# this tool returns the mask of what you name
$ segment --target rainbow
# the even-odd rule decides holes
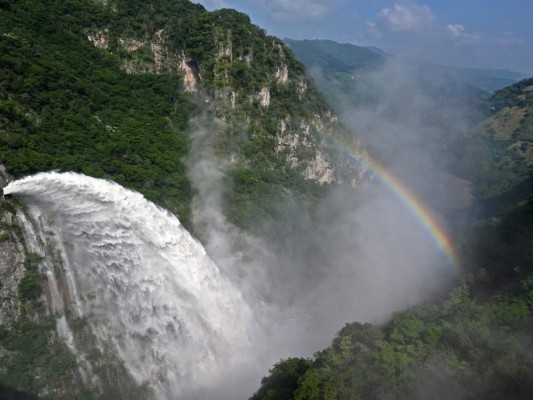
[[[425,205],[395,176],[358,146],[345,137],[334,132],[322,133],[323,136],[344,150],[352,157],[363,164],[378,177],[381,181],[401,202],[404,206],[417,220],[447,257],[455,268],[459,271],[459,260],[451,240]]]

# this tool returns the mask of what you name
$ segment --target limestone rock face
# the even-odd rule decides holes
[[[19,239],[6,228],[10,226],[14,223],[14,216],[8,212],[3,212],[0,217],[0,308],[0,325],[8,323],[16,319],[19,313],[20,304],[17,295],[18,285],[24,274],[24,249]]]
[[[11,179],[7,173],[6,172],[4,166],[0,164],[0,188],[2,188],[6,186],[11,180]]]
[[[11,209],[2,205],[0,208],[0,325],[2,325],[15,320],[19,312],[20,305],[18,300],[17,293],[18,285],[24,274],[24,248],[22,243],[15,233],[16,218]],[[8,184],[11,179],[5,171],[3,165],[0,165],[0,190]],[[0,202],[5,202],[4,198],[0,198]]]

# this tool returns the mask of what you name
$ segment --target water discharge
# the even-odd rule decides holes
[[[47,236],[58,249],[61,266],[46,265],[53,300],[52,311],[58,315],[58,331],[73,347],[70,331],[64,320],[65,308],[76,318],[86,319],[101,354],[110,351],[118,356],[137,383],[148,383],[158,398],[189,398],[217,385],[223,379],[222,374],[239,364],[237,354],[248,354],[250,345],[250,311],[241,297],[206,254],[201,244],[186,231],[174,215],[146,200],[141,194],[125,189],[115,183],[72,173],[41,173],[12,183],[4,189],[6,194],[15,194],[23,198],[33,219],[39,221],[33,225],[20,213],[19,217],[29,240],[36,241],[29,244],[30,251],[40,253],[44,251],[35,238]],[[58,284],[53,275],[61,275],[65,284]],[[83,360],[87,354],[78,354]]]

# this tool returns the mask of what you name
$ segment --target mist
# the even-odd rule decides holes
[[[223,199],[227,171],[232,167],[231,162],[218,157],[215,150],[217,141],[230,128],[209,113],[191,120],[191,148],[188,161],[189,177],[196,192],[192,209],[194,230],[210,256],[241,293],[252,311],[254,328],[251,334],[253,354],[241,354],[243,369],[230,374],[238,384],[216,389],[221,393],[228,389],[227,397],[252,394],[273,363],[290,356],[310,357],[315,352],[329,345],[335,334],[345,323],[354,321],[384,324],[394,312],[443,296],[456,279],[456,268],[413,212],[371,171],[355,187],[345,184],[334,185],[318,205],[287,201],[287,214],[269,228],[275,235],[256,237],[232,225],[224,215]],[[447,229],[444,214],[447,210],[464,207],[470,200],[468,183],[448,172],[447,146],[452,135],[464,134],[470,116],[461,109],[462,100],[446,96],[448,80],[429,76],[431,85],[421,81],[418,69],[404,60],[392,60],[378,70],[361,73],[357,76],[362,103],[352,104],[339,92],[337,97],[342,121],[383,165],[419,198],[443,229]],[[313,71],[314,79],[321,79],[320,71]]]

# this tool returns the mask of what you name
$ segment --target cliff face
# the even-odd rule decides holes
[[[25,254],[23,245],[19,236],[19,229],[16,223],[15,210],[12,203],[0,197],[0,301],[0,325],[4,325],[15,320],[20,312],[20,303],[17,293],[18,284],[24,275],[24,260]],[[4,167],[0,164],[0,189],[6,186],[10,178],[5,172]]]
[[[322,183],[330,183],[338,179],[332,155],[328,154],[325,142],[321,137],[321,131],[338,128],[336,119],[322,97],[307,78],[304,69],[281,40],[266,35],[264,31],[251,23],[247,15],[227,9],[209,13],[201,7],[184,1],[155,3],[130,4],[118,1],[103,2],[104,9],[112,15],[111,21],[96,22],[86,28],[87,38],[95,47],[115,53],[121,57],[122,69],[132,75],[144,74],[177,75],[181,77],[184,90],[193,94],[206,105],[211,105],[217,116],[230,125],[230,130],[244,131],[250,141],[256,136],[271,137],[278,143],[291,143],[289,152],[282,152],[286,146],[276,146],[270,149],[274,153],[281,153],[289,168],[301,167],[305,178]],[[121,23],[124,18],[117,15],[128,15],[136,21],[143,20],[135,30],[124,29]],[[233,162],[249,161],[240,148],[235,148],[227,158]],[[313,154],[304,158],[298,148],[312,149]],[[160,18],[165,12],[170,14],[169,18]]]
[[[22,226],[20,222],[23,212],[15,201],[5,198],[0,198],[0,380],[1,384],[45,396],[63,396],[67,393],[71,393],[70,384],[82,385],[81,378],[77,370],[75,360],[63,340],[59,338],[55,330],[49,306],[50,289],[38,264],[42,255],[31,252],[26,242]],[[0,188],[4,187],[12,178],[5,173],[4,167],[0,164]],[[0,397],[5,393],[3,385],[0,389]]]
[[[225,123],[224,128],[213,134],[212,144],[228,182],[225,197],[228,203],[240,201],[241,216],[229,211],[230,220],[243,228],[250,228],[250,215],[260,213],[273,218],[271,210],[259,205],[264,200],[316,193],[325,184],[350,180],[355,168],[345,173],[348,164],[327,140],[328,132],[340,130],[336,117],[284,43],[253,25],[246,15],[232,10],[207,11],[201,6],[185,1],[84,1],[54,2],[48,7],[29,0],[2,3],[2,23],[10,29],[0,37],[6,74],[2,78],[0,116],[5,134],[0,140],[0,159],[15,176],[51,169],[72,170],[99,177],[107,177],[140,191],[149,198],[177,213],[187,226],[192,192],[185,172],[190,118],[201,113],[209,119],[217,118]]]
[[[277,38],[267,36],[263,30],[251,24],[248,16],[230,9],[208,13],[201,7],[181,1],[163,5],[152,3],[132,5],[119,2],[107,2],[104,8],[113,14],[129,13],[138,21],[142,15],[143,24],[135,31],[122,29],[120,23],[109,22],[94,24],[86,29],[90,41],[96,48],[103,48],[120,56],[122,69],[133,76],[144,73],[179,76],[184,89],[226,125],[212,133],[211,144],[223,170],[233,184],[228,185],[225,195],[226,204],[239,204],[238,211],[231,207],[226,210],[230,221],[241,227],[255,229],[253,221],[260,215],[267,219],[272,218],[272,207],[261,203],[283,201],[293,195],[309,195],[309,189],[300,189],[349,180],[343,173],[349,163],[342,159],[327,140],[328,132],[341,130],[336,117],[285,44]],[[171,9],[172,18],[159,18]]]

